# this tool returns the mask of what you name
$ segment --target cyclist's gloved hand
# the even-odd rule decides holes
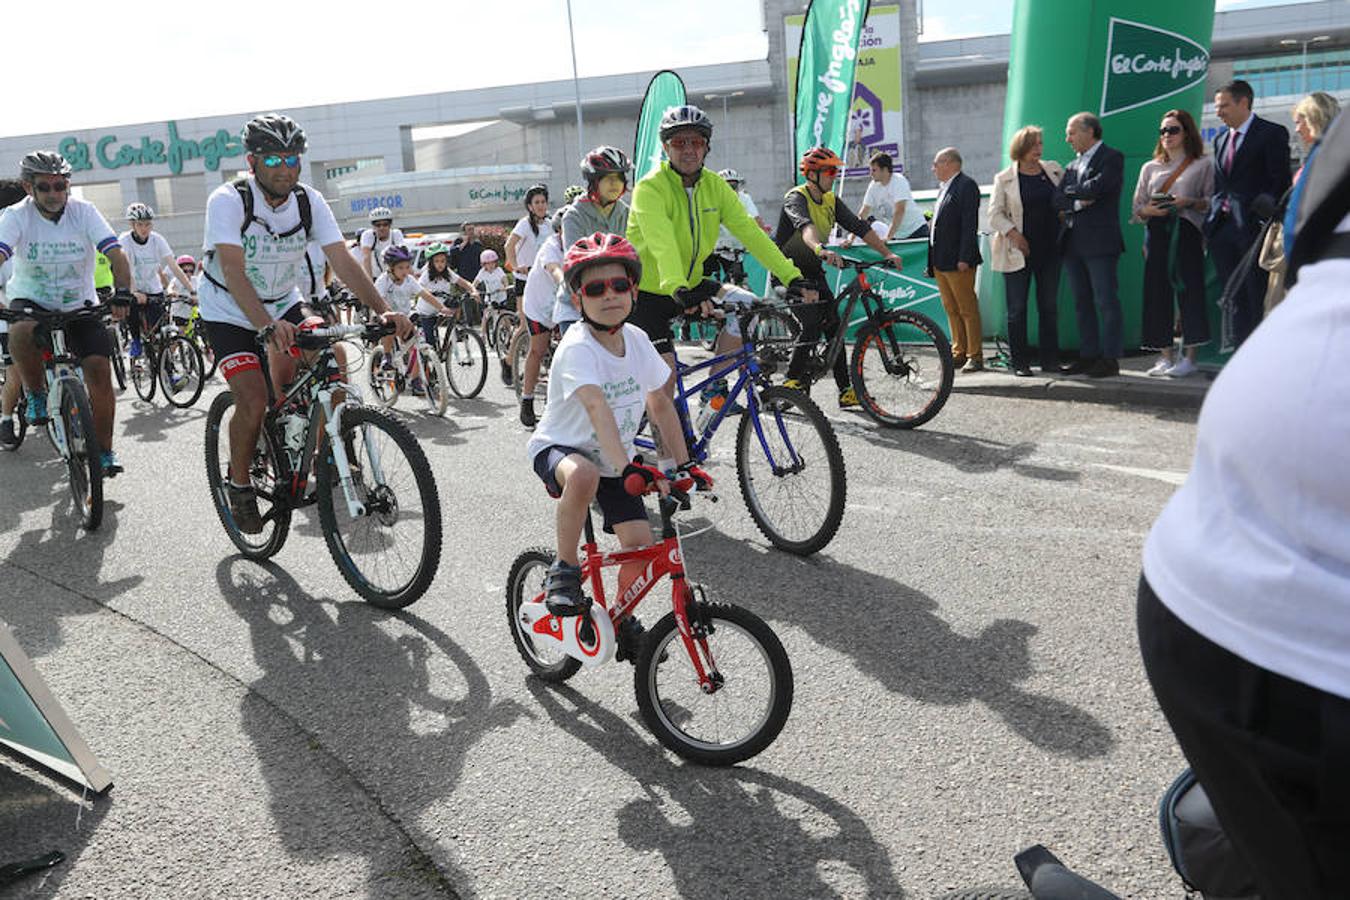
[[[674,296],[677,302],[687,311],[698,307],[704,302],[716,297],[723,285],[712,279],[704,279],[698,285],[677,289]]]
[[[620,476],[625,490],[629,495],[638,496],[645,494],[654,485],[667,480],[665,474],[655,467],[649,466],[640,462],[635,461],[629,463],[624,469]]]
[[[112,306],[121,307],[128,307],[134,302],[134,295],[129,289],[123,288],[118,288],[113,292],[110,302]]]
[[[787,284],[787,290],[790,300],[798,300],[802,302],[816,302],[818,298],[818,293],[812,282],[803,277],[797,277]]]
[[[677,468],[674,483],[675,488],[680,491],[686,493],[693,489],[707,491],[713,489],[713,478],[692,460]]]

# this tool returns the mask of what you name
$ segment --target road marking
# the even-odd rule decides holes
[[[1097,467],[1156,480],[1176,486],[1183,485],[1188,473],[1146,468],[1140,468],[1098,463],[1093,463]]]

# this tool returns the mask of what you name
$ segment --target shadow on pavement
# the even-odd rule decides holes
[[[645,795],[618,810],[616,832],[634,851],[661,853],[682,897],[738,897],[815,898],[833,896],[903,898],[889,855],[849,806],[815,789],[780,776],[741,767],[720,769],[678,763],[654,746],[654,738],[569,686],[547,685],[531,676],[526,685],[556,726],[585,743],[642,785]]]
[[[1030,623],[1014,619],[997,619],[972,638],[957,633],[937,613],[938,603],[926,595],[898,582],[819,556],[799,563],[783,556],[781,564],[757,566],[748,605],[767,618],[800,627],[822,644],[854,660],[860,670],[888,689],[926,704],[954,706],[978,700],[1000,716],[1015,733],[1051,754],[1082,759],[1104,756],[1115,743],[1110,730],[1089,713],[1055,697],[1030,692],[1017,685],[1035,675],[1029,641],[1038,629]],[[699,549],[699,570],[729,580],[745,571],[744,549],[737,542],[708,540]]]
[[[487,731],[512,725],[524,712],[515,702],[494,703],[486,677],[464,650],[436,627],[405,611],[391,614],[356,601],[342,603],[309,595],[276,564],[251,562],[239,556],[224,560],[215,571],[221,594],[250,629],[255,661],[264,674],[252,683],[242,706],[243,727],[255,744],[277,828],[288,851],[300,858],[321,859],[336,853],[362,854],[369,850],[368,836],[343,826],[350,819],[332,815],[325,805],[332,791],[317,795],[310,780],[294,778],[295,748],[275,742],[276,710],[295,720],[310,737],[316,777],[332,780],[334,764],[358,784],[368,801],[410,840],[405,863],[397,869],[372,873],[371,896],[405,896],[412,891],[453,893],[451,884],[463,889],[468,879],[433,836],[419,834],[418,822],[425,810],[452,795],[469,750]]]
[[[841,432],[857,436],[874,445],[917,454],[938,462],[947,464],[964,473],[989,473],[1004,469],[1024,477],[1049,481],[1077,481],[1082,477],[1078,471],[1025,462],[1037,449],[1038,445],[1032,442],[1011,444],[959,434],[923,429],[909,431],[882,429],[869,422],[860,422],[855,425],[834,421]]]
[[[167,441],[167,430],[194,423],[204,423],[210,403],[200,398],[192,408],[180,409],[157,401],[149,403],[137,400],[132,403],[132,410],[129,414],[118,416],[118,423],[121,429],[121,440],[136,440],[140,442],[153,443]],[[124,407],[120,412],[126,412]]]
[[[60,850],[66,859],[52,868],[24,877],[8,885],[0,881],[0,898],[43,898],[55,896],[66,878],[75,868],[98,827],[114,803],[112,795],[82,800],[78,791],[57,783],[44,774],[32,773],[22,764],[3,756],[0,760],[0,845],[0,867]]]

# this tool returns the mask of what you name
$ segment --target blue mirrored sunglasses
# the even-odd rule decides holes
[[[269,168],[275,168],[279,166],[284,162],[288,168],[295,168],[299,166],[300,160],[300,155],[296,154],[287,156],[275,155],[268,155],[261,158],[262,164]]]

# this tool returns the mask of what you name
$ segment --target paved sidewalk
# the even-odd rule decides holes
[[[987,367],[985,371],[976,373],[956,373],[953,389],[954,393],[968,393],[1023,398],[1198,410],[1217,371],[1202,370],[1186,378],[1149,377],[1146,372],[1157,359],[1152,353],[1120,359],[1121,374],[1117,376],[1097,379],[1084,376],[1043,375],[1037,366],[1032,377],[1015,377],[1010,370]]]

